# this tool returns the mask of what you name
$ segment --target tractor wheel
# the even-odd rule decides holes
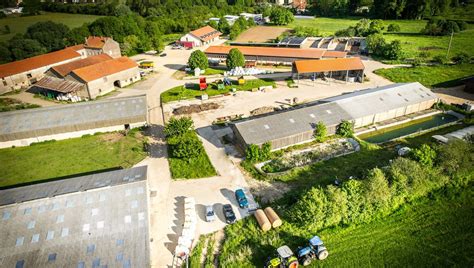
[[[309,256],[306,256],[302,261],[303,262],[301,262],[303,266],[307,266],[311,264],[312,260],[313,259]]]
[[[328,251],[326,250],[324,250],[318,253],[318,258],[319,260],[323,260],[327,258],[328,254]]]

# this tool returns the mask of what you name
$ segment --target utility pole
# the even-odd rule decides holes
[[[453,28],[452,31],[449,44],[447,52],[446,59],[449,60],[449,55],[451,47],[453,36],[454,32]]]

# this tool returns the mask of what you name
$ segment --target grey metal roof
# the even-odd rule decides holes
[[[0,206],[0,216],[9,212],[10,218],[0,218],[0,267],[15,267],[16,263],[23,262],[24,267],[95,267],[124,267],[149,267],[150,263],[149,254],[148,191],[145,177],[128,182],[118,183],[124,175],[130,175],[145,174],[146,168],[132,169],[95,175],[97,181],[101,181],[114,178],[118,184],[111,183],[108,187],[93,188],[94,190],[77,192],[38,199],[27,202]],[[69,179],[70,181],[87,179],[84,177]],[[36,221],[32,228],[28,229],[29,222]],[[105,200],[99,197],[105,195]],[[137,202],[137,206],[130,205]],[[24,211],[31,211],[27,215]],[[35,191],[31,189],[30,193]]]
[[[133,168],[100,173],[89,175],[36,184],[27,186],[13,188],[4,190],[0,190],[0,206],[45,198],[50,198],[56,196],[77,192],[81,192],[104,187],[110,187],[125,184],[132,182],[146,180],[147,166]]]
[[[298,134],[303,132],[310,131],[314,128],[314,124],[322,121],[328,126],[333,126],[339,124],[343,120],[347,120],[352,119],[350,115],[336,104],[334,103],[325,103],[323,104],[316,105],[283,112],[250,120],[235,123],[235,126],[238,130],[240,134],[247,144],[260,144],[270,140],[273,140]]]
[[[145,95],[131,97],[111,99],[99,101],[92,101],[73,104],[25,110],[0,113],[0,135],[30,132],[46,129],[58,128],[72,126],[92,124],[100,122],[114,121],[126,118],[133,118],[139,117],[146,118],[147,108]]]
[[[447,134],[443,136],[449,139],[464,139],[469,135],[473,135],[474,133],[474,126],[471,126],[464,128]]]
[[[437,99],[437,96],[430,90],[416,81],[415,83],[400,83],[381,87],[362,90],[351,93],[333,97],[321,100],[327,102],[335,102],[343,109],[355,119],[370,115],[376,114],[403,107],[430,100]]]

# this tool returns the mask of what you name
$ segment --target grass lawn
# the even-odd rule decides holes
[[[27,103],[24,103],[18,100],[10,98],[0,98],[0,112],[3,112],[17,110],[25,109],[36,108],[40,107],[39,105]]]
[[[59,13],[51,13],[45,12],[41,15],[20,17],[12,17],[0,19],[0,28],[4,28],[5,24],[9,26],[12,32],[9,34],[0,35],[0,42],[8,40],[16,34],[19,33],[23,34],[29,26],[37,22],[50,20],[57,23],[62,23],[66,25],[71,29],[83,25],[84,23],[91,22],[102,16],[92,15],[75,14]]]
[[[206,69],[203,75],[214,75],[223,74],[227,71],[224,69],[210,67]],[[192,77],[194,76],[194,72],[188,72],[187,71],[186,76]]]
[[[234,81],[232,86],[226,86],[224,90],[218,90],[216,84],[214,83],[209,84],[207,89],[203,91],[200,91],[197,84],[194,84],[192,89],[181,86],[175,87],[170,89],[166,91],[161,94],[161,99],[163,103],[180,100],[191,99],[198,97],[204,94],[208,94],[209,96],[213,96],[228,93],[233,87],[240,91],[249,91],[254,88],[257,88],[261,86],[276,86],[275,82],[272,80],[254,79],[256,80],[246,80],[246,83],[243,85],[239,85]]]
[[[383,33],[388,41],[397,39],[401,41],[403,50],[407,58],[412,58],[416,56],[422,51],[428,52],[430,58],[436,55],[441,55],[445,56],[448,48],[450,36],[435,37],[422,35],[420,32],[426,25],[426,21],[420,20],[385,20],[385,27],[392,23],[398,24],[401,28],[400,32],[396,33]],[[321,35],[327,36],[331,36],[337,31],[356,24],[359,18],[316,18],[314,19],[297,19],[289,26],[293,28],[297,26],[314,27],[319,29]],[[452,42],[451,55],[452,56],[460,52],[465,52],[471,55],[474,55],[474,47],[470,45],[474,37],[474,25],[469,24],[467,30],[455,34]]]
[[[124,136],[117,132],[100,134],[64,140],[34,144],[26,147],[21,147],[0,149],[0,161],[1,165],[0,174],[0,187],[32,182],[100,170],[115,168],[128,168],[145,158],[146,154],[143,147],[145,139],[138,130],[130,131],[129,136]]]
[[[474,64],[461,64],[459,65],[447,65],[425,66],[412,67],[394,68],[376,70],[375,73],[384,77],[394,82],[413,82],[417,81],[428,87],[449,87],[459,85],[459,79],[462,78],[474,75]]]
[[[253,216],[226,227],[226,239],[220,255],[221,265],[227,267],[261,267],[267,258],[268,254],[272,254],[280,246],[286,244],[295,251],[298,246],[307,244],[307,239],[314,235],[319,235],[323,240],[329,252],[327,260],[312,262],[312,267],[322,266],[329,267],[416,267],[449,266],[470,267],[474,264],[474,259],[471,253],[474,249],[474,234],[471,220],[474,216],[474,201],[472,197],[472,189],[467,188],[447,196],[437,192],[432,199],[425,198],[406,206],[389,216],[371,223],[323,230],[317,234],[309,233],[305,230],[301,230],[286,223],[281,227],[262,234]]]
[[[170,152],[168,160],[169,160],[170,171],[173,178],[176,179],[187,179],[202,178],[211,177],[217,175],[217,173],[212,164],[204,148],[203,147],[198,157],[194,158],[185,159],[179,158],[174,158]],[[195,131],[193,135],[197,135]],[[202,143],[200,141],[201,147],[202,147]]]

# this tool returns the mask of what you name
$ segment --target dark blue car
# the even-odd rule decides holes
[[[248,208],[248,201],[243,190],[241,189],[239,189],[235,191],[235,195],[240,208]]]

